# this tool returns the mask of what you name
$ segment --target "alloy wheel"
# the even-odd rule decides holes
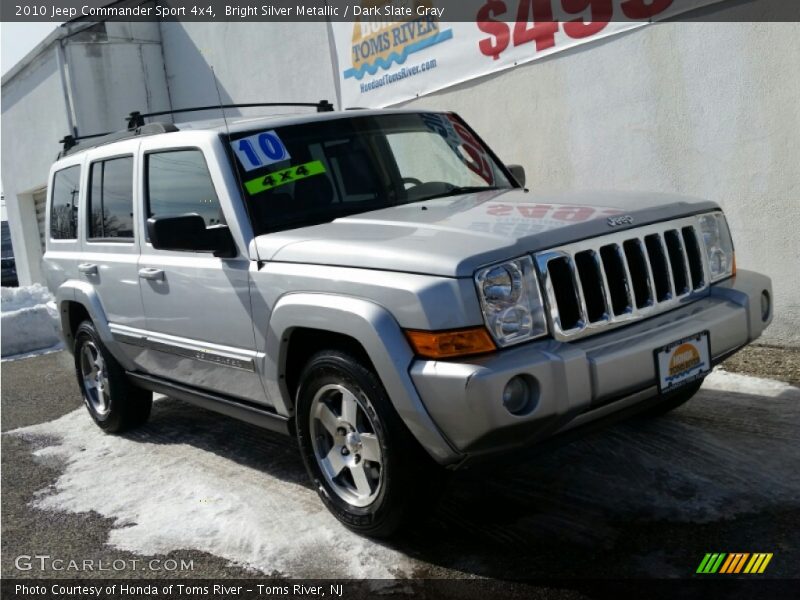
[[[372,503],[378,497],[383,479],[383,456],[379,435],[380,431],[363,401],[342,385],[328,384],[319,389],[312,402],[310,413],[310,428],[315,458],[327,482],[339,497],[353,506],[363,507]]]
[[[106,415],[110,409],[110,402],[108,376],[106,365],[102,355],[97,346],[91,341],[86,341],[81,348],[80,365],[84,390],[86,398],[96,413],[102,416]]]

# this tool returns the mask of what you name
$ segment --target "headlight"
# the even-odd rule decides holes
[[[734,250],[731,235],[725,217],[721,212],[701,215],[698,220],[704,243],[709,270],[711,283],[730,277],[734,271]]]
[[[547,333],[546,325],[540,292],[531,256],[518,259],[482,269],[476,273],[475,280],[486,326],[498,346],[507,346],[535,338]]]

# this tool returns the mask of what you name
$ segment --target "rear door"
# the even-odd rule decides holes
[[[117,332],[122,328],[145,328],[145,319],[138,278],[139,241],[142,232],[136,227],[137,208],[133,199],[139,195],[135,174],[138,166],[138,141],[133,140],[106,148],[100,148],[90,152],[86,162],[87,173],[84,204],[81,210],[82,236],[83,240],[81,260],[78,265],[79,277],[92,285],[99,297],[111,329],[118,341],[124,342],[124,338],[118,339]],[[137,353],[123,342],[120,347],[131,359]]]
[[[218,258],[207,252],[156,250],[145,238],[142,248],[138,274],[146,318],[147,339],[139,358],[150,373],[184,384],[259,403],[265,403],[264,389],[255,368],[257,359],[249,293],[250,269],[257,266],[247,257],[240,230],[234,233],[238,249],[237,258]],[[241,225],[226,189],[223,170],[218,166],[225,157],[214,143],[165,147],[153,141],[143,141],[142,181],[145,216],[173,216],[196,212],[204,218],[207,226],[230,224],[232,231]]]

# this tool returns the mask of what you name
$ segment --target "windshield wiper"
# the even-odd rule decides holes
[[[497,186],[462,186],[458,187],[455,187],[447,191],[411,201],[414,203],[426,201],[434,199],[470,193],[504,189],[512,189],[510,188],[505,188]]]

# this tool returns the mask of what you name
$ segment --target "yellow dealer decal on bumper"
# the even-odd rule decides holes
[[[670,344],[655,351],[655,358],[659,389],[662,393],[667,392],[702,378],[710,372],[712,365],[709,338],[708,332],[701,332]]]

